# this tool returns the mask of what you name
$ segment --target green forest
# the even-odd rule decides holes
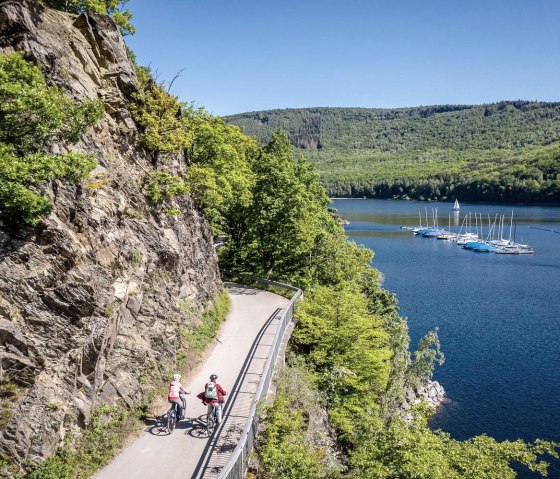
[[[506,101],[488,105],[444,105],[397,109],[317,108],[275,110],[247,113],[226,117],[227,122],[238,125],[248,134],[256,137],[261,143],[269,140],[276,129],[281,128],[287,132],[296,150],[316,165],[321,180],[331,197],[364,197],[433,200],[448,200],[523,203],[560,203],[560,103]]]

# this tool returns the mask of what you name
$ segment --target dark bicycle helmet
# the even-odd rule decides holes
[[[211,374],[210,376],[210,380],[212,381],[216,381],[214,380],[218,379],[218,376],[215,374]]]

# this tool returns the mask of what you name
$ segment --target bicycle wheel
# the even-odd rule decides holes
[[[206,431],[208,436],[209,436],[213,433],[215,426],[216,419],[215,418],[214,411],[212,411],[207,417]]]
[[[174,431],[176,423],[176,407],[177,406],[173,405],[170,410],[168,414],[167,424],[167,428],[170,434]]]

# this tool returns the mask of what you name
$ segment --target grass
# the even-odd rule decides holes
[[[121,406],[113,406],[103,405],[94,410],[89,426],[85,430],[83,436],[73,448],[70,444],[72,438],[68,436],[66,442],[59,448],[55,454],[39,464],[29,467],[27,473],[27,479],[70,479],[87,478],[94,474],[99,468],[104,466],[115,456],[131,433],[137,430],[141,424],[139,420],[141,413],[141,408],[130,411]]]
[[[191,349],[198,353],[202,353],[216,335],[221,325],[225,319],[230,307],[230,296],[225,288],[217,297],[213,305],[206,310],[202,315],[200,324],[188,329],[183,330],[182,335],[186,342],[188,349]]]
[[[169,283],[171,280],[171,276],[166,272],[162,270],[158,269],[152,273],[151,279],[153,284],[156,285],[163,285]]]
[[[7,378],[0,378],[0,430],[4,430],[12,419],[15,407],[20,395],[20,389],[17,385],[13,383]]]
[[[84,188],[91,191],[97,190],[111,181],[111,178],[105,178],[94,181],[93,181],[84,185]]]
[[[174,216],[177,216],[181,214],[181,210],[180,210],[176,208],[164,208],[163,210],[162,208],[162,213]]]
[[[140,219],[144,218],[144,215],[140,211],[133,209],[129,208],[125,208],[124,213],[124,215],[130,218],[136,219]]]
[[[137,250],[133,250],[131,254],[131,262],[133,267],[137,268],[141,266],[143,262],[143,253]]]
[[[114,312],[114,305],[111,303],[107,303],[104,310],[104,316],[107,318],[109,318],[113,316]]]

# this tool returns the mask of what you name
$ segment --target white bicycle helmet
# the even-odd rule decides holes
[[[219,377],[216,374],[212,374],[210,377],[211,382],[212,381],[214,381]]]
[[[173,380],[175,381],[179,381],[181,377],[179,374],[174,374],[173,376]]]

